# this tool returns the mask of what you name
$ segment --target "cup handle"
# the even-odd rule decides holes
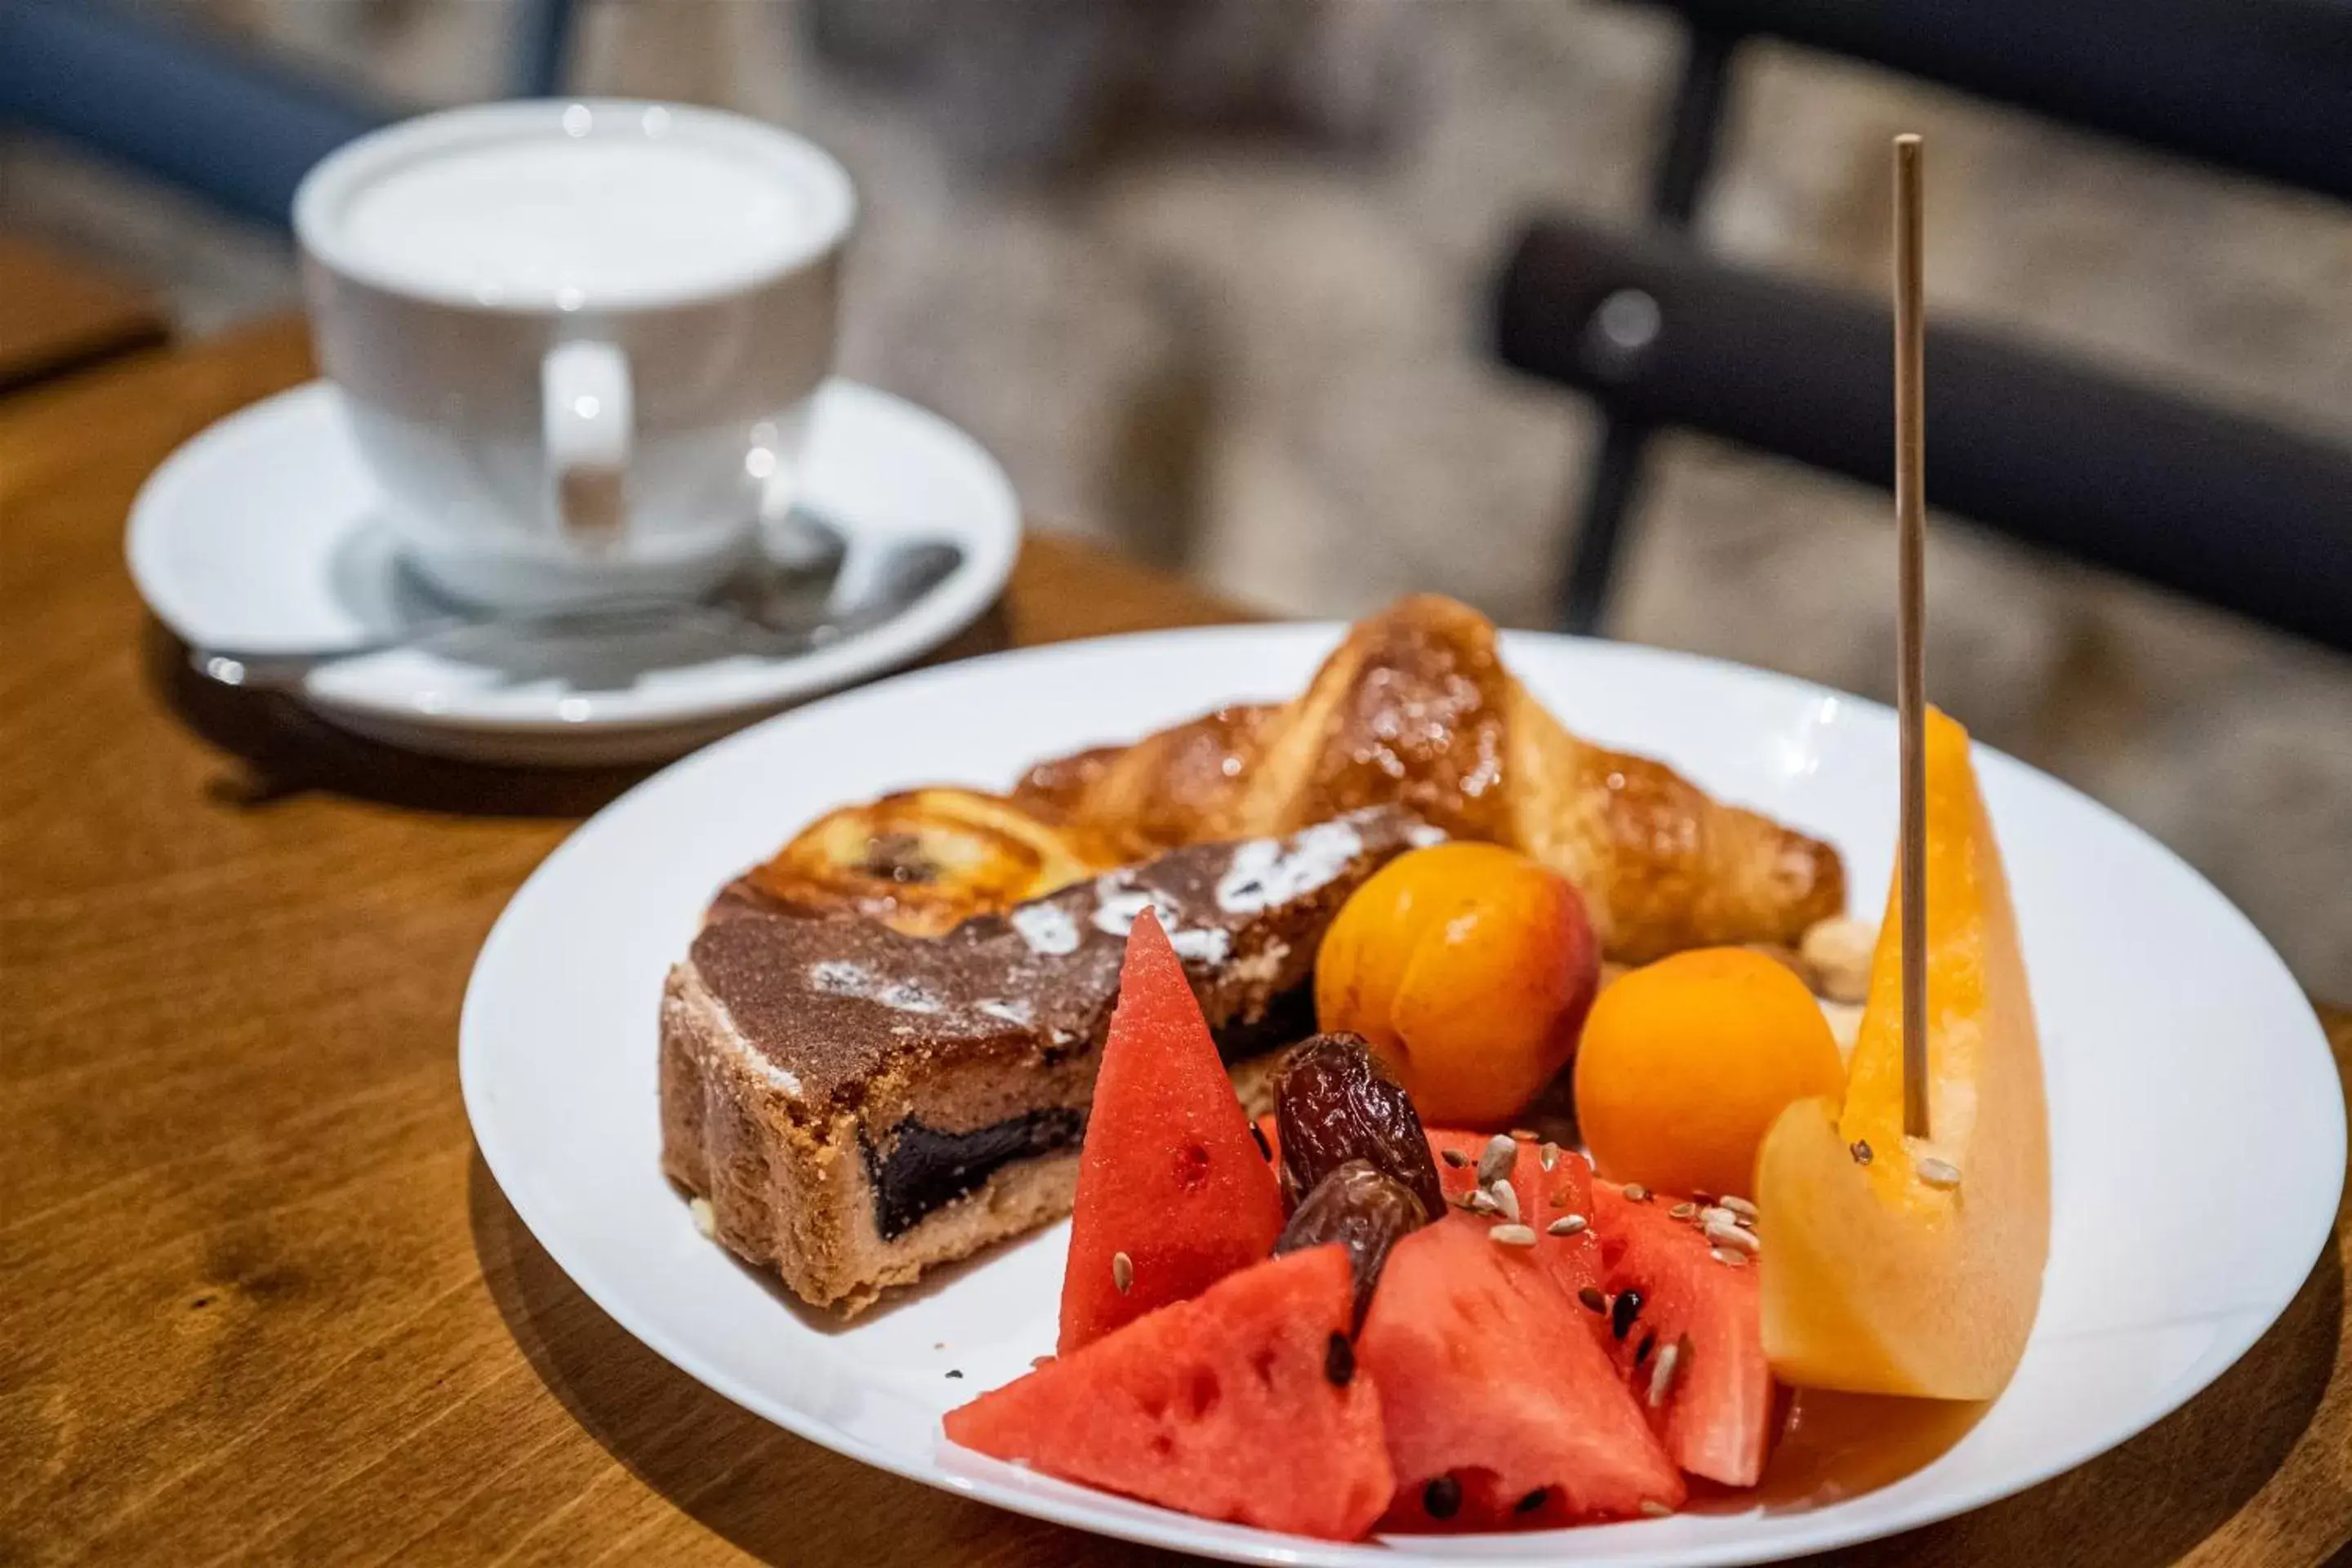
[[[592,549],[603,549],[618,542],[626,523],[626,479],[634,432],[633,383],[626,356],[614,344],[577,340],[553,348],[543,358],[541,383],[543,443],[552,511],[564,535]]]

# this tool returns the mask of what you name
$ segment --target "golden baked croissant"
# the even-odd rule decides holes
[[[1718,804],[1661,763],[1590,745],[1562,728],[1503,667],[1491,622],[1454,600],[1409,596],[1355,626],[1300,697],[1286,704],[1230,707],[1128,745],[1093,750],[1035,766],[1007,799],[961,790],[923,790],[828,814],[743,881],[764,898],[812,911],[868,914],[907,931],[930,935],[1091,874],[1192,843],[1279,835],[1367,805],[1401,804],[1454,836],[1509,844],[1564,874],[1582,890],[1606,955],[1633,963],[1693,946],[1751,942],[1795,946],[1808,926],[1843,909],[1843,867],[1834,849],[1749,812]]]
[[[1607,956],[1635,963],[1693,946],[1754,942],[1795,946],[1808,926],[1844,908],[1843,868],[1835,849],[1751,812],[1720,804],[1661,763],[1589,744],[1564,729],[1503,666],[1493,625],[1465,605],[1418,595],[1356,625],[1300,697],[1282,705],[1228,708],[1124,747],[1099,749],[1036,766],[1014,791],[1013,802],[1062,828],[1108,843],[1120,859],[1135,859],[1181,843],[1279,834],[1369,805],[1400,803],[1454,836],[1513,846],[1568,877],[1583,893]]]

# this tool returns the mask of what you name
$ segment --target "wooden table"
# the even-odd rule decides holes
[[[1037,1563],[1131,1563],[1150,1554],[1003,1514],[864,1468],[752,1418],[665,1364],[586,1301],[523,1229],[472,1149],[454,1070],[457,1006],[476,946],[523,875],[628,773],[560,776],[422,763],[272,714],[198,703],[171,678],[172,649],[147,624],[120,562],[122,519],[139,480],[173,446],[223,413],[310,374],[299,331],[275,326],[17,396],[0,411],[0,622],[10,629],[0,693],[0,1562],[77,1557],[196,1563],[231,1555],[291,1561],[614,1560]],[[2350,1226],[2272,1333],[2211,1391],[2136,1442],[2020,1499],[1840,1559],[1850,1563],[2315,1563],[2352,1533],[2352,1382],[2344,1315]],[[1123,628],[1232,619],[1231,606],[1081,546],[1038,537],[982,639],[1029,644]],[[2352,1016],[2329,1019],[2340,1062],[2352,1055]]]
[[[0,394],[105,358],[163,342],[169,326],[156,303],[142,290],[23,239],[0,235]]]

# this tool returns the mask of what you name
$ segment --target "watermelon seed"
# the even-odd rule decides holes
[[[1759,1213],[1755,1205],[1748,1200],[1733,1195],[1727,1194],[1719,1200],[1719,1206],[1728,1210],[1743,1221],[1752,1224],[1758,1217]]]
[[[960,1370],[950,1369],[944,1373],[947,1378],[961,1380],[963,1373]]]
[[[1461,1485],[1451,1474],[1433,1479],[1424,1488],[1423,1501],[1425,1510],[1433,1519],[1444,1520],[1452,1518],[1459,1511],[1463,1499]]]
[[[1480,1156],[1477,1165],[1477,1179],[1481,1185],[1488,1185],[1509,1172],[1515,1163],[1517,1155],[1517,1145],[1507,1134],[1496,1134],[1492,1138]]]
[[[1537,1244],[1538,1238],[1536,1232],[1530,1227],[1521,1224],[1510,1223],[1496,1225],[1489,1231],[1490,1239],[1506,1246],[1531,1247]]]
[[[1850,1153],[1856,1163],[1866,1166],[1872,1163],[1873,1152],[1869,1143],[1864,1140],[1857,1140],[1850,1147]]]
[[[1647,1402],[1650,1407],[1656,1408],[1663,1404],[1671,1389],[1681,1363],[1688,1350],[1688,1336],[1680,1336],[1676,1342],[1659,1350],[1647,1391]]]
[[[1746,1254],[1718,1246],[1711,1248],[1710,1256],[1718,1262],[1732,1267],[1744,1266],[1747,1261]]]
[[[1654,1331],[1645,1331],[1636,1349],[1633,1363],[1636,1368],[1643,1366],[1655,1348],[1656,1337]]]
[[[1548,1500],[1548,1488],[1537,1488],[1520,1499],[1515,1506],[1515,1512],[1522,1514],[1531,1513],[1539,1510]]]
[[[1626,1184],[1622,1190],[1622,1195],[1628,1202],[1642,1203],[1650,1201],[1653,1195],[1649,1188],[1638,1183]]]
[[[1578,1293],[1578,1299],[1582,1305],[1596,1313],[1605,1313],[1608,1310],[1607,1299],[1596,1287],[1585,1286]]]
[[[1760,1250],[1760,1239],[1752,1233],[1734,1226],[1710,1223],[1705,1226],[1704,1236],[1715,1247],[1727,1248],[1751,1255]]]
[[[1562,1237],[1574,1236],[1586,1229],[1588,1223],[1584,1215],[1570,1214],[1553,1221],[1547,1228],[1549,1234]]]
[[[1468,1167],[1470,1162],[1468,1157],[1456,1149],[1449,1147],[1442,1150],[1442,1156],[1446,1164],[1456,1169]]]
[[[1330,1335],[1328,1342],[1325,1370],[1327,1380],[1336,1387],[1346,1388],[1355,1375],[1356,1364],[1351,1343],[1344,1333],[1335,1331]]]
[[[1262,1127],[1253,1121],[1251,1124],[1251,1131],[1264,1158],[1270,1163],[1274,1160],[1274,1151]]]
[[[1482,1188],[1470,1194],[1465,1205],[1471,1212],[1488,1215],[1500,1214],[1500,1204],[1488,1190]]]
[[[1536,1142],[1539,1141],[1539,1135],[1534,1131],[1524,1128],[1512,1128],[1507,1135],[1516,1142]]]
[[[1640,1504],[1641,1512],[1645,1516],[1652,1518],[1671,1518],[1675,1511],[1671,1507],[1657,1500],[1644,1498]]]
[[[1629,1289],[1618,1294],[1611,1304],[1611,1321],[1613,1336],[1621,1342],[1628,1337],[1643,1300],[1641,1291]]]
[[[1521,1213],[1515,1189],[1507,1179],[1498,1178],[1491,1184],[1488,1190],[1498,1209],[1507,1220],[1516,1223],[1521,1218]]]
[[[1953,1189],[1959,1185],[1961,1177],[1959,1169],[1945,1161],[1930,1156],[1923,1156],[1916,1159],[1915,1168],[1920,1180],[1931,1187],[1942,1190]]]
[[[1127,1294],[1131,1289],[1133,1281],[1133,1267],[1130,1258],[1123,1251],[1114,1252],[1111,1267],[1115,1286],[1121,1295]]]
[[[1549,1173],[1555,1169],[1560,1152],[1557,1144],[1547,1141],[1540,1147],[1538,1152],[1539,1165],[1544,1172]]]
[[[1669,1210],[1670,1217],[1679,1220],[1688,1220],[1699,1212],[1698,1205],[1691,1202],[1683,1202],[1675,1205]]]

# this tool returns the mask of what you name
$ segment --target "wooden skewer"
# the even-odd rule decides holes
[[[1905,1133],[1913,1138],[1929,1137],[1926,931],[1927,906],[1924,622],[1924,353],[1922,142],[1916,133],[1895,137],[1895,481],[1899,561],[1897,706],[1900,739],[1900,921]]]

